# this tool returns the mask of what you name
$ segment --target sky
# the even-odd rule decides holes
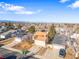
[[[5,20],[16,21],[31,22],[45,22],[52,23],[50,22],[59,23],[79,23],[79,0],[0,0],[0,20]]]

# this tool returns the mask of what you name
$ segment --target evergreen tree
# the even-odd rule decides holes
[[[31,26],[28,30],[28,32],[33,33],[35,32],[35,26]]]
[[[56,31],[54,25],[52,24],[49,29],[48,33],[48,37],[50,40],[51,42],[54,37],[56,33]]]

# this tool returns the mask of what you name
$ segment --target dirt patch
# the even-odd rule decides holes
[[[32,44],[30,42],[22,41],[22,42],[14,46],[13,47],[13,48],[21,50],[27,50],[32,47]]]

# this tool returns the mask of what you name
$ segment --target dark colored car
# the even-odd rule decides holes
[[[5,58],[6,59],[16,59],[18,57],[14,55],[10,55]]]
[[[5,59],[2,57],[0,57],[0,59]]]
[[[37,58],[32,56],[28,56],[26,57],[21,57],[17,59],[39,59]]]
[[[66,50],[64,49],[60,49],[59,53],[59,57],[60,56],[64,58],[66,54]]]
[[[0,53],[0,59],[6,59],[4,58],[3,57]]]

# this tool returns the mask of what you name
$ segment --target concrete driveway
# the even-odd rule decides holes
[[[59,57],[58,52],[59,54],[59,50],[55,49],[50,49],[49,47],[44,55],[43,55],[41,59],[64,59],[61,57]]]

